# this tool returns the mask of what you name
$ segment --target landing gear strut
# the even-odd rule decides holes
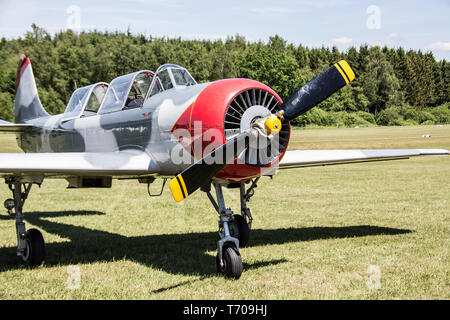
[[[7,199],[4,203],[5,208],[8,210],[9,215],[15,218],[16,222],[16,230],[18,246],[17,249],[17,255],[22,258],[24,265],[28,267],[34,267],[42,264],[45,258],[45,243],[42,235],[40,231],[36,229],[31,229],[27,231],[25,224],[23,221],[23,214],[22,209],[34,182],[27,183],[23,181],[18,177],[10,177],[5,180],[13,194],[13,199]]]
[[[245,247],[249,239],[251,224],[253,219],[250,210],[246,205],[253,193],[253,191],[256,186],[257,178],[247,192],[243,181],[240,185],[241,215],[234,214],[230,208],[226,208],[222,190],[223,185],[213,182],[216,193],[216,201],[209,190],[204,190],[219,215],[219,223],[218,221],[220,239],[218,242],[218,252],[216,258],[217,271],[229,277],[238,279],[241,276],[243,269],[242,259],[239,250],[240,247]]]

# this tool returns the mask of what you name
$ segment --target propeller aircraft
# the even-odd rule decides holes
[[[101,82],[77,89],[72,95],[64,113],[50,116],[41,105],[29,57],[21,55],[18,67],[14,105],[15,123],[0,120],[0,131],[16,133],[17,144],[25,153],[0,153],[0,176],[4,178],[12,193],[12,198],[5,201],[4,206],[15,220],[17,239],[17,254],[26,266],[32,267],[41,265],[45,259],[45,243],[41,232],[36,229],[27,230],[24,221],[23,207],[33,185],[41,185],[45,179],[60,178],[68,180],[68,188],[109,188],[113,179],[134,179],[149,186],[157,179],[164,179],[162,190],[167,179],[171,179],[169,186],[175,201],[181,201],[199,189],[207,195],[219,217],[218,226],[219,236],[216,263],[218,271],[228,277],[239,278],[244,270],[239,249],[248,243],[253,219],[247,204],[254,193],[261,176],[272,176],[282,169],[344,163],[404,159],[412,156],[450,154],[445,149],[313,150],[287,150],[290,136],[290,121],[303,114],[355,79],[355,73],[344,59],[334,64],[295,92],[284,101],[267,85],[251,79],[228,79],[198,84],[185,68],[172,64],[164,64],[155,71],[142,70],[115,78],[111,83]],[[226,206],[223,191],[224,187],[239,189],[241,212],[236,214]]]

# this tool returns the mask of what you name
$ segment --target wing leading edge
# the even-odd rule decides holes
[[[358,150],[288,150],[279,164],[279,168],[281,169],[316,166],[358,162],[365,162],[389,160],[402,159],[406,159],[413,156],[430,155],[449,155],[450,151],[443,149],[362,149]]]
[[[119,151],[117,152],[87,153],[8,153],[0,154],[0,176],[7,176],[21,174],[52,176],[79,175],[101,176],[106,175],[116,176],[127,175],[146,175],[158,172],[158,167],[156,163],[149,154],[141,151]]]

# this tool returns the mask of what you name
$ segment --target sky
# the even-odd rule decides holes
[[[51,34],[69,28],[75,31],[103,30],[116,31],[130,31],[135,34],[159,37],[180,37],[184,39],[225,39],[229,36],[240,34],[250,41],[268,41],[270,36],[277,34],[295,45],[301,44],[311,47],[329,47],[336,45],[341,51],[362,44],[398,47],[433,52],[436,58],[450,60],[450,0],[393,0],[389,1],[361,0],[229,0],[223,1],[208,0],[119,0],[115,1],[91,0],[74,1],[26,0],[0,0],[0,37],[11,38],[23,37],[33,23],[45,29]]]

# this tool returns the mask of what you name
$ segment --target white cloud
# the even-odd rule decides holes
[[[384,39],[371,41],[368,43],[373,46],[378,46],[382,47],[386,46],[392,48],[393,48],[401,46],[405,46],[406,44],[405,40],[397,33],[392,33],[382,38]]]
[[[398,33],[392,33],[388,35],[385,40],[386,45],[391,46],[396,46],[401,44],[403,40],[401,38]]]
[[[347,45],[352,43],[354,39],[343,36],[345,37],[336,38],[332,40],[332,43],[336,45]]]
[[[429,50],[433,50],[446,51],[450,51],[450,42],[435,42],[430,44],[424,49]]]

